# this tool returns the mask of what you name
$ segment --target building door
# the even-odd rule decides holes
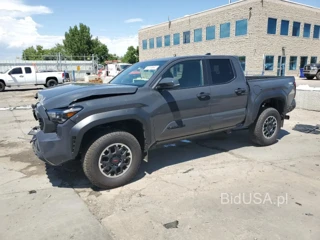
[[[278,56],[278,61],[277,72],[277,76],[285,76],[286,62],[286,56]]]

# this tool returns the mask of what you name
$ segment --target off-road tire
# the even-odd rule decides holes
[[[310,76],[306,77],[308,80],[310,80],[314,79],[314,76]]]
[[[320,80],[320,71],[318,71],[318,73],[316,75],[316,79],[319,80]]]
[[[53,79],[49,79],[46,84],[45,86],[48,88],[54,87],[54,86],[58,85],[58,84],[57,80]]]
[[[280,130],[281,124],[281,117],[278,111],[274,108],[265,108],[261,113],[255,122],[249,129],[250,138],[252,142],[258,145],[262,146],[266,146],[271,145],[277,142],[277,138]],[[272,136],[268,138],[264,135],[263,130],[264,124],[267,118],[271,117],[271,116],[275,117],[277,125],[275,131]]]
[[[85,174],[91,183],[96,186],[102,189],[109,189],[119,187],[124,185],[131,181],[136,175],[139,169],[142,159],[142,152],[141,147],[138,141],[134,136],[127,132],[114,130],[116,131],[111,131],[95,140],[88,148],[84,156],[83,163],[83,169]],[[115,178],[111,178],[106,176],[100,171],[99,164],[100,156],[105,148],[114,143],[120,143],[124,144],[129,147],[132,154],[131,164],[125,172],[121,175]]]
[[[4,83],[5,82],[0,81],[0,92],[1,92],[5,91],[5,87],[6,87]]]

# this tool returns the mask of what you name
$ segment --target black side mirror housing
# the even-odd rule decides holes
[[[177,80],[173,79],[175,78],[168,78],[170,77],[166,78],[161,79],[161,80],[158,84],[156,88],[160,90],[163,89],[172,89],[180,86],[180,85]]]

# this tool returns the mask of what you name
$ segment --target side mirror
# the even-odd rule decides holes
[[[176,80],[173,78],[164,78],[158,83],[157,88],[158,89],[172,89],[180,86],[180,85],[177,80]]]

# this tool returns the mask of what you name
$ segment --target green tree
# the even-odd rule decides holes
[[[76,24],[74,27],[70,27],[68,32],[65,33],[65,38],[63,41],[64,46],[67,53],[72,55],[75,56],[87,56],[92,54],[93,52],[93,43],[92,36],[90,32],[90,28],[80,22],[79,27]]]
[[[58,59],[58,54],[61,53],[61,59],[72,60],[70,59],[79,60],[83,60],[85,55],[91,59],[91,55],[94,54],[98,62],[102,63],[106,60],[116,60],[120,58],[117,55],[109,53],[107,46],[101,42],[98,38],[93,39],[89,27],[81,23],[80,22],[79,26],[70,27],[68,32],[65,32],[65,39],[63,40],[63,44],[56,44],[53,48],[49,49],[44,49],[42,45],[33,46],[23,50],[23,59],[28,60],[54,60]]]
[[[38,56],[39,57],[36,49],[32,46],[28,48],[24,50],[23,49],[22,58],[24,60],[38,60]]]
[[[104,61],[108,59],[109,55],[109,51],[106,45],[100,42],[101,41],[97,38],[95,39],[93,39],[92,42],[93,49],[92,51],[95,56],[96,56],[99,63],[104,63]]]
[[[133,64],[139,61],[139,51],[138,47],[136,48],[133,47],[133,46],[129,46],[131,47],[128,47],[127,51],[123,58],[122,59],[123,62],[129,63]]]
[[[118,60],[121,58],[115,54],[109,54],[107,60]]]

